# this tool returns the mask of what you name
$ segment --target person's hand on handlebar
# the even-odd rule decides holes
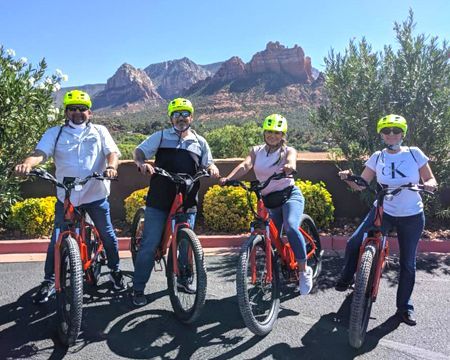
[[[117,178],[118,174],[118,170],[112,167],[107,167],[103,174],[104,177],[113,178]]]
[[[219,180],[219,185],[223,186],[225,185],[227,181],[229,181],[228,177],[221,177]]]
[[[353,175],[353,173],[351,169],[347,170],[340,171],[338,172],[338,176],[339,176],[341,180],[347,180],[349,176]]]
[[[19,175],[24,176],[28,174],[32,169],[32,167],[31,165],[26,163],[24,163],[16,165],[15,170],[16,174]]]
[[[152,176],[155,172],[154,167],[149,164],[145,163],[139,163],[138,165],[137,163],[138,171],[141,172],[143,174]]]
[[[220,173],[219,170],[216,165],[212,164],[207,168],[207,170],[211,176],[211,177],[215,178],[219,178],[220,177]]]
[[[283,168],[282,167],[282,171],[287,175],[290,175],[296,172],[296,169],[291,165],[287,163],[288,164],[285,164]]]

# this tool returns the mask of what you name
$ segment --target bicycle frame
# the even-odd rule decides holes
[[[247,190],[247,194],[248,204],[255,216],[254,220],[251,224],[251,235],[263,235],[265,240],[266,266],[266,283],[272,283],[272,248],[276,249],[282,262],[289,267],[289,269],[294,271],[298,270],[298,264],[289,242],[284,243],[281,239],[279,232],[270,216],[269,212],[264,204],[260,191],[268,185],[272,180],[285,174],[274,174],[265,181],[263,185],[249,188],[239,181],[230,181],[229,183],[235,186],[238,185]],[[311,257],[317,249],[315,242],[306,231],[299,227],[299,231],[301,232],[305,239],[312,247],[311,251],[307,253],[307,258]],[[250,259],[252,271],[252,282],[256,283],[256,262],[255,258],[256,254],[253,250],[250,255]],[[257,197],[257,211],[255,212],[251,204],[249,193],[251,191],[255,192]]]
[[[45,171],[36,169],[29,173],[30,176],[36,176],[44,179],[65,190],[64,209],[64,221],[61,227],[55,229],[57,239],[55,243],[54,255],[55,281],[55,290],[61,293],[60,272],[60,253],[62,241],[66,236],[70,236],[74,238],[78,245],[83,268],[83,272],[89,269],[97,255],[103,250],[103,243],[96,227],[86,221],[85,210],[77,210],[73,205],[70,200],[71,191],[76,187],[75,183],[70,186],[67,186],[57,181],[52,175]],[[90,259],[86,240],[86,227],[89,227],[98,241],[98,248],[94,256]],[[92,178],[96,178],[102,180],[105,178],[95,173],[78,182],[77,185],[83,185]]]
[[[178,233],[178,229],[183,228],[191,228],[187,220],[185,220],[185,213],[183,208],[185,197],[179,188],[180,182],[180,175],[178,181],[174,181],[177,187],[176,194],[171,206],[168,217],[166,221],[160,243],[157,249],[155,260],[158,261],[162,259],[166,254],[169,247],[170,246],[172,250],[172,258],[174,266],[174,271],[177,276],[180,275],[177,258],[177,251],[176,234]],[[169,178],[174,180],[174,175],[160,168],[155,167],[155,173]],[[191,176],[192,184],[203,176],[210,176],[204,171],[195,175],[193,179]],[[188,248],[188,261],[191,262],[192,258],[192,249]]]
[[[393,196],[403,190],[407,189],[415,191],[423,191],[427,193],[432,193],[423,189],[423,185],[413,184],[407,184],[398,187],[390,192],[388,188],[383,189],[376,193],[377,201],[373,226],[367,233],[372,235],[364,238],[360,248],[357,268],[359,268],[362,255],[363,255],[364,250],[368,244],[372,244],[376,247],[375,270],[372,274],[372,280],[370,292],[370,295],[373,302],[376,300],[382,273],[386,264],[386,260],[389,255],[389,243],[386,236],[382,235],[381,228],[384,211],[383,206],[385,196],[389,195]],[[350,175],[347,180],[352,181],[358,185],[370,189],[369,185],[362,177],[354,175]]]

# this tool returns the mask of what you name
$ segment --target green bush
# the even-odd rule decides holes
[[[31,198],[17,202],[12,206],[9,218],[9,225],[12,229],[19,230],[26,235],[35,236],[49,236],[53,228],[54,218],[54,212],[56,200],[57,199],[53,196],[42,198]]]
[[[145,201],[144,198],[147,194],[149,189],[149,187],[145,187],[147,188],[137,190],[131,193],[124,201],[124,205],[126,216],[126,220],[130,225],[132,222],[135,214],[137,210],[141,207],[145,205]]]
[[[207,190],[203,202],[203,214],[205,221],[205,225],[214,231],[236,233],[249,230],[249,225],[253,217],[247,205],[247,199],[245,190],[237,187],[214,185]],[[256,196],[252,194],[254,205],[256,205]]]
[[[314,184],[310,180],[305,181],[297,180],[295,183],[301,190],[305,199],[305,207],[304,212],[312,217],[317,227],[322,228],[328,228],[330,224],[334,219],[333,215],[335,208],[333,204],[331,195],[322,181]]]
[[[237,233],[249,230],[249,226],[253,216],[247,206],[247,199],[245,190],[241,188],[215,185],[209,188],[205,195],[203,202],[203,215],[205,220],[205,224],[210,230],[224,232]],[[323,182],[313,184],[311,181],[305,181],[297,180],[295,184],[300,188],[305,198],[305,212],[312,217],[318,227],[322,228],[328,227],[333,220],[334,207],[331,196]],[[256,207],[256,197],[253,193],[253,203]]]
[[[5,49],[0,44],[0,195],[0,224],[6,224],[11,207],[20,197],[19,185],[23,178],[19,179],[14,175],[14,167],[30,154],[43,133],[49,127],[59,124],[63,116],[61,110],[53,106],[52,93],[60,89],[60,82],[66,80],[67,76],[58,69],[54,75],[46,75],[47,65],[43,59],[38,65],[29,64],[25,57],[17,58],[13,49]]]

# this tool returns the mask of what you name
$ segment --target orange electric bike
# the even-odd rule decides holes
[[[261,190],[268,186],[270,181],[287,177],[284,173],[271,175],[265,182],[251,181],[249,188],[245,183],[235,180],[228,181],[225,185],[243,187],[247,192],[248,205],[254,216],[254,220],[251,224],[251,235],[241,248],[238,262],[236,278],[236,286],[239,308],[243,319],[247,327],[256,335],[263,336],[271,331],[278,316],[280,301],[280,295],[282,279],[289,285],[298,286],[299,276],[298,265],[289,242],[283,240],[271,218],[262,199]],[[321,269],[323,251],[321,247],[320,238],[313,219],[304,213],[300,220],[300,231],[306,240],[307,263],[313,270],[313,279],[318,278]],[[251,193],[256,193],[257,201],[257,210],[252,206]]]

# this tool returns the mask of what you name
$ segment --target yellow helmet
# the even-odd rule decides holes
[[[404,117],[397,115],[392,114],[385,116],[380,119],[377,124],[377,133],[380,133],[383,128],[393,128],[391,127],[400,128],[403,132],[405,136],[408,128],[406,120]]]
[[[268,116],[264,119],[263,126],[263,130],[278,131],[283,133],[286,134],[287,130],[287,122],[286,118],[281,115],[277,114],[272,114]]]
[[[90,97],[87,93],[79,90],[72,90],[67,92],[64,96],[63,104],[64,106],[64,111],[68,105],[84,105],[88,107],[89,108],[91,108],[92,104]]]
[[[192,115],[194,112],[194,108],[192,104],[188,99],[182,98],[177,98],[169,102],[168,107],[168,112],[169,118],[173,112],[178,111],[186,110],[190,112]]]

